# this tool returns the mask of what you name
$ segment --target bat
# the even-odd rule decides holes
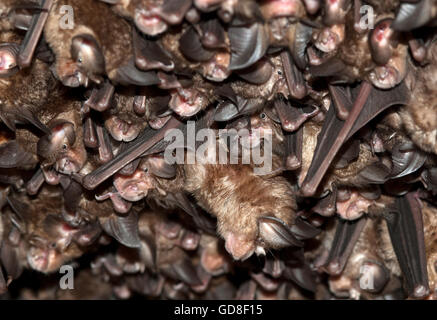
[[[334,113],[334,108],[329,110],[321,132],[319,136],[317,145],[311,165],[301,187],[301,192],[306,196],[310,196],[315,194],[318,186],[333,159],[343,143],[378,114],[390,106],[397,104],[406,104],[408,100],[407,91],[403,83],[389,91],[373,88],[367,81],[360,85],[359,91],[353,104],[351,104],[349,99],[340,98],[343,102],[342,106],[336,108],[339,110],[348,109],[349,113],[347,118],[344,122],[336,117]],[[338,94],[333,101],[334,105],[336,103],[341,94]],[[322,145],[330,146],[325,149]],[[329,131],[329,135],[324,133]]]

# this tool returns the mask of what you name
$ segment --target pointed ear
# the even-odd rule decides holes
[[[168,164],[162,156],[152,156],[147,159],[147,161],[148,167],[151,173],[158,177],[168,179],[174,178],[176,175],[176,170],[175,166]]]
[[[108,234],[114,238],[119,242],[127,247],[134,248],[139,248],[141,244],[138,232],[138,216],[135,212],[131,212],[126,216],[124,217],[113,214],[111,216],[99,219],[100,224],[103,230]]]
[[[299,247],[303,246],[303,243],[297,239],[288,226],[281,220],[275,217],[271,216],[263,216],[258,219],[259,235],[260,237],[265,243],[273,248],[279,248],[291,246],[295,246]]]

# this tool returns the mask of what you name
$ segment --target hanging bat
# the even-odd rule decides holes
[[[125,84],[146,85],[158,84],[159,80],[155,72],[142,71],[136,68],[132,39],[132,28],[128,23],[114,14],[107,5],[97,1],[72,0],[61,5],[69,5],[74,9],[75,17],[75,29],[62,28],[59,22],[62,17],[59,10],[61,4],[54,3],[44,29],[44,35],[46,40],[56,57],[55,69],[57,77],[61,80],[64,85],[75,87],[82,85],[87,86],[89,81],[101,83],[105,74],[115,83]],[[108,37],[114,30],[118,30],[118,36]],[[98,16],[88,16],[93,12],[101,12]]]
[[[391,95],[389,92],[374,88],[367,82],[363,82],[359,88],[355,90],[355,101],[353,102],[346,92],[342,92],[333,87],[331,93],[333,103],[337,105],[338,110],[348,110],[348,117],[344,122],[336,117],[334,108],[330,108],[321,131],[318,137],[318,141],[312,162],[304,181],[301,186],[301,190],[304,195],[309,196],[314,195],[320,182],[334,157],[342,145],[346,141],[357,131],[374,117],[385,109],[396,104],[406,104],[408,100],[407,95],[407,90],[403,84],[391,89]],[[322,145],[331,145],[327,148],[322,150]],[[321,161],[317,160],[320,156]],[[326,135],[325,132],[331,132]]]

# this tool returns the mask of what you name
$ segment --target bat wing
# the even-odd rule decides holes
[[[429,294],[429,288],[426,257],[422,214],[420,204],[414,193],[409,193],[404,196],[396,198],[394,210],[391,210],[384,216],[386,221],[393,247],[403,274],[405,278],[409,295],[417,298],[424,297]]]

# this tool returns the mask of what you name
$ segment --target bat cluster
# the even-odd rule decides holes
[[[125,299],[136,296],[159,299],[437,299],[437,0],[158,0],[2,0],[0,10],[0,294],[10,299]],[[176,145],[174,152],[182,152],[185,161],[195,152],[190,144],[188,120],[195,123],[195,134],[204,128],[213,133],[212,144],[225,150],[228,161],[232,155],[220,135],[221,129],[243,129],[252,148],[272,142],[270,171],[258,173],[259,163],[186,161],[171,165],[164,155],[171,142],[164,138],[172,129],[179,129],[187,139]],[[59,289],[59,268],[68,264],[75,267],[75,290]],[[371,8],[365,20],[361,8]]]

